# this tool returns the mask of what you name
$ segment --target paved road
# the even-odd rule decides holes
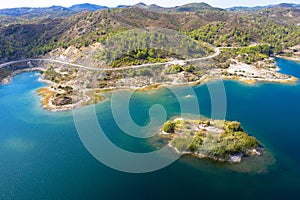
[[[243,47],[219,47],[215,48],[215,53],[212,55],[205,57],[192,59],[186,60],[177,60],[159,63],[152,63],[139,65],[123,67],[119,68],[95,68],[82,65],[78,64],[75,64],[67,62],[51,59],[28,59],[13,61],[1,64],[0,67],[1,68],[12,64],[16,64],[26,62],[31,62],[35,61],[40,62],[49,62],[63,64],[81,68],[89,70],[98,71],[114,71],[130,69],[134,69],[151,66],[156,66],[160,65],[171,64],[181,62],[185,62],[198,61],[211,59],[217,56],[221,53],[221,49],[241,48],[245,48]],[[258,45],[262,45],[260,44],[256,44]],[[256,45],[252,45],[252,46],[256,46]]]

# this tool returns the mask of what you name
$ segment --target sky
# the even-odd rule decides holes
[[[296,3],[300,4],[300,0],[204,0],[200,1],[194,0],[140,0],[109,0],[111,1],[103,0],[46,0],[1,0],[0,7],[1,8],[30,7],[46,7],[54,5],[58,5],[68,7],[75,4],[88,3],[94,4],[111,7],[115,7],[118,5],[132,5],[141,2],[148,4],[156,4],[160,6],[169,7],[182,5],[187,3],[196,2],[205,2],[215,7],[226,8],[236,6],[257,6],[274,4],[283,3]]]

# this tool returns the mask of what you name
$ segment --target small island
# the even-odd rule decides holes
[[[166,139],[169,146],[173,148],[178,153],[183,155],[188,154],[201,158],[209,158],[218,161],[225,162],[238,163],[242,162],[242,157],[251,156],[259,156],[262,152],[262,147],[256,138],[247,134],[243,129],[240,122],[235,121],[213,120],[204,119],[197,120],[177,118],[176,119],[166,122],[160,130],[159,136]]]

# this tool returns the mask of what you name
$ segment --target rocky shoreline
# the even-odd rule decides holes
[[[237,62],[236,64],[232,65],[230,65],[230,67],[226,69],[220,69],[212,70],[212,74],[218,75],[222,78],[225,79],[238,80],[247,84],[253,84],[257,82],[264,82],[283,83],[292,84],[298,81],[298,78],[288,75],[283,74],[278,72],[280,70],[278,66],[275,65],[271,68],[265,69],[267,68],[259,68],[255,66]]]

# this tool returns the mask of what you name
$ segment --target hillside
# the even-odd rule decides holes
[[[275,53],[280,53],[285,49],[296,45],[300,43],[299,39],[300,27],[296,25],[300,20],[300,10],[293,8],[274,7],[257,11],[245,12],[234,12],[222,10],[210,6],[206,4],[201,3],[199,4],[188,4],[183,6],[171,8],[164,8],[153,5],[148,6],[144,4],[140,4],[130,7],[98,10],[93,12],[80,12],[64,18],[52,18],[44,19],[44,15],[32,20],[29,19],[20,21],[13,17],[1,17],[0,24],[0,33],[1,39],[0,58],[1,62],[23,58],[43,56],[50,52],[50,55],[56,57],[58,52],[62,52],[70,47],[77,49],[81,53],[84,47],[85,54],[91,51],[95,52],[95,44],[101,42],[106,38],[125,30],[149,27],[165,28],[182,32],[197,41],[211,44],[214,46],[245,46],[256,43],[269,43]],[[15,16],[25,15],[29,12],[26,8],[19,10],[19,14],[10,14]],[[52,9],[59,11],[64,10],[63,8],[52,7]],[[69,9],[65,10],[71,13],[76,12]],[[163,10],[155,12],[150,10]],[[165,11],[171,9],[171,13]],[[88,58],[90,62],[94,58]],[[9,14],[8,9],[5,14]]]

